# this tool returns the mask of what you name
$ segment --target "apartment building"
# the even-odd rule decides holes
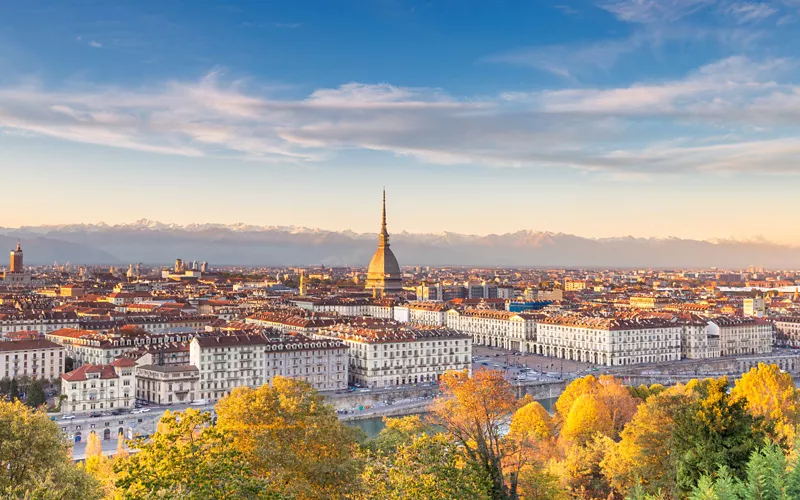
[[[709,333],[719,337],[720,345],[720,355],[725,356],[768,353],[772,351],[773,341],[773,327],[772,323],[763,319],[754,317],[718,316],[709,320]]]
[[[189,403],[195,400],[199,386],[199,369],[193,365],[151,365],[137,365],[135,374],[136,390],[136,398],[154,404],[165,405]]]
[[[51,380],[56,380],[64,373],[66,356],[64,347],[56,343],[42,339],[31,339],[29,340],[21,340],[0,342],[0,378],[8,378],[13,379],[26,376],[31,378]]]
[[[0,336],[5,333],[20,331],[36,331],[40,333],[48,333],[63,328],[77,328],[80,320],[75,312],[34,312],[27,313],[0,314]]]
[[[134,373],[135,361],[128,359],[118,359],[107,365],[84,365],[72,371],[61,375],[61,392],[69,397],[62,404],[62,412],[75,412],[124,408],[133,408],[135,400]]]
[[[536,340],[537,325],[536,316],[530,314],[488,309],[481,309],[469,308],[463,311],[452,309],[445,314],[445,326],[471,336],[475,345],[482,345],[496,347],[518,351],[525,351],[528,342]]]
[[[682,327],[662,318],[623,318],[576,315],[550,317],[540,321],[537,327],[535,349],[537,354],[610,366],[614,366],[675,361],[681,359],[681,343]]]
[[[472,337],[449,328],[420,325],[404,325],[387,321],[383,323],[341,324],[322,330],[316,334],[315,338],[336,338],[349,347],[349,379],[351,383],[369,387],[386,387],[437,381],[443,373],[449,370],[471,370]]]
[[[230,393],[233,388],[242,386],[257,387],[269,382],[277,375],[305,380],[317,390],[338,390],[347,388],[347,348],[343,343],[317,340],[299,334],[274,337],[258,334],[240,334],[212,337],[197,337],[190,344],[190,363],[199,368],[199,398],[215,401]]]
[[[64,346],[68,357],[72,358],[77,365],[85,364],[104,365],[110,364],[113,360],[127,352],[149,345],[157,345],[178,342],[186,342],[195,335],[186,333],[162,334],[151,334],[139,332],[118,333],[120,332],[104,333],[91,330],[80,330],[64,328],[45,335],[46,339]]]

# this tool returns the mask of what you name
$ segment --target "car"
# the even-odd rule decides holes
[[[62,420],[71,420],[75,419],[75,416],[73,415],[64,415],[62,418]]]
[[[101,413],[97,412],[91,412],[89,416],[90,418],[94,418],[101,417],[102,415]]]
[[[149,408],[143,408],[139,411],[142,413],[153,411]]]
[[[111,415],[117,416],[122,414],[122,411],[120,410],[115,410],[111,412]]]
[[[489,363],[487,362],[482,362],[481,365],[484,366],[488,366]]]
[[[138,414],[143,412],[143,410],[138,408],[131,411],[132,414]]]
[[[102,412],[101,415],[104,416],[110,416],[113,414],[109,412]]]

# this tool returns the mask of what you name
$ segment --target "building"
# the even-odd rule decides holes
[[[564,280],[564,291],[579,291],[583,290],[587,288],[587,282],[583,280],[575,280],[568,278]]]
[[[508,349],[515,351],[526,351],[528,343],[536,340],[536,317],[530,314],[488,309],[479,309],[471,308],[463,311],[452,309],[446,313],[446,326],[453,329],[471,336],[475,345],[483,345]]]
[[[424,283],[416,287],[416,296],[418,301],[443,301],[443,288],[441,283],[432,284]]]
[[[369,264],[365,288],[370,291],[376,296],[400,292],[403,290],[402,285],[402,273],[399,265],[390,247],[386,221],[386,198],[384,189],[383,196],[383,206],[381,231],[379,235],[379,241],[378,248],[374,254]]]
[[[336,390],[345,389],[347,385],[347,347],[341,342],[315,340],[298,334],[274,337],[258,334],[245,334],[194,338],[190,344],[190,363],[198,368],[200,377],[199,398],[216,401],[228,394],[233,388],[243,386],[255,388],[269,382],[276,376],[295,378],[306,381],[318,390]]]
[[[445,327],[414,325],[401,325],[391,321],[378,323],[357,325],[337,325],[320,331],[315,338],[337,338],[349,347],[349,379],[351,383],[367,387],[387,387],[438,381],[442,374],[449,370],[471,370],[472,340],[470,336]]]
[[[743,301],[743,312],[744,316],[755,317],[763,317],[766,313],[766,300],[762,297],[757,297],[753,298],[745,298]]]
[[[675,361],[681,359],[681,326],[659,318],[636,318],[627,319],[612,317],[571,315],[546,318],[537,323],[536,354],[609,366],[614,366]]]
[[[23,259],[23,254],[20,243],[18,241],[16,248],[10,252],[9,271],[4,274],[4,283],[15,285],[26,285],[31,283],[31,275],[24,272]]]
[[[731,356],[749,354],[761,354],[771,352],[773,343],[773,325],[768,321],[758,318],[751,317],[719,316],[709,320],[709,333],[719,337],[721,356]]]
[[[61,375],[61,392],[69,397],[62,404],[62,411],[67,412],[97,411],[101,410],[133,408],[135,400],[134,393],[134,377],[135,361],[128,359],[119,359],[108,365],[84,365],[75,370]]]
[[[791,346],[800,346],[800,317],[786,316],[775,319],[774,324],[777,335],[787,344]]]
[[[681,357],[685,359],[707,359],[720,357],[720,340],[718,335],[710,333],[708,321],[696,315],[689,314],[679,317],[677,323],[682,327],[681,338]]]
[[[0,378],[8,378],[13,379],[23,377],[51,380],[56,380],[64,373],[66,358],[65,349],[58,344],[44,339],[21,340],[0,342]]]
[[[130,351],[133,351],[145,346],[167,344],[177,342],[184,342],[189,340],[195,335],[188,333],[160,334],[150,334],[145,332],[137,331],[122,333],[102,333],[97,331],[66,328],[46,334],[44,338],[62,345],[66,350],[67,356],[73,359],[76,367],[83,364],[102,365],[108,365],[115,359]]]
[[[20,243],[18,241],[16,248],[10,252],[10,258],[9,273],[24,273],[23,260],[23,254]]]
[[[199,369],[193,365],[142,365],[136,367],[135,379],[136,383],[136,398],[153,404],[168,405],[175,403],[189,403],[195,400],[199,386]]]

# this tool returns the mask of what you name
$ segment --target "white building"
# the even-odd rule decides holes
[[[215,401],[230,393],[233,388],[243,386],[255,388],[269,382],[277,375],[304,380],[318,390],[338,390],[347,388],[347,348],[343,343],[315,340],[298,334],[273,338],[262,335],[231,335],[212,337],[200,337],[193,339],[190,345],[190,362],[198,368],[200,377],[199,398]]]
[[[164,334],[130,333],[126,334],[114,333],[102,333],[91,330],[61,329],[45,335],[45,338],[64,346],[68,357],[72,358],[77,366],[83,364],[106,365],[127,352],[149,345],[160,345],[191,340],[194,335],[187,333]]]
[[[79,324],[79,317],[73,312],[39,312],[37,313],[29,313],[7,314],[0,315],[0,336],[5,333],[20,331],[36,331],[43,334],[48,333],[63,328],[77,328]]]
[[[8,378],[13,379],[25,376],[33,378],[49,380],[56,380],[64,373],[66,356],[64,348],[58,344],[42,339],[10,341],[0,342],[0,378]]]
[[[445,323],[447,327],[471,336],[475,345],[483,345],[519,351],[527,350],[528,343],[536,340],[537,324],[535,315],[488,309],[468,309],[462,312],[452,308],[445,314]]]
[[[375,328],[340,324],[320,331],[315,337],[320,338],[337,338],[349,347],[349,377],[351,383],[369,387],[386,387],[437,381],[443,373],[449,370],[471,370],[472,338],[448,328],[419,325],[402,326],[385,324]]]
[[[672,322],[654,318],[643,318],[623,319],[577,315],[549,317],[538,323],[537,336],[535,347],[537,354],[610,366],[676,361],[681,358],[681,343],[682,327]]]
[[[685,359],[707,359],[720,357],[720,343],[718,335],[710,333],[709,325],[708,321],[697,316],[691,315],[685,318],[681,318],[676,322],[682,327],[681,338],[681,356]]]
[[[121,359],[113,362],[109,365],[84,365],[75,370],[61,375],[61,392],[69,397],[62,404],[62,412],[79,412],[109,410],[124,408],[133,408],[135,400],[134,389],[134,377],[135,361],[128,359]]]
[[[719,337],[720,345],[720,356],[768,353],[772,351],[773,339],[773,327],[771,323],[762,319],[751,317],[718,316],[709,321],[709,333]]]
[[[420,301],[407,304],[409,305],[395,307],[395,320],[402,322],[409,322],[415,324],[419,324],[433,326],[443,326],[446,322],[446,314],[448,309],[445,304],[438,302],[427,302]]]

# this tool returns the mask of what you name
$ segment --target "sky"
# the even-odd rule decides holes
[[[3,181],[3,226],[79,223],[127,223],[143,218],[178,224],[213,222],[303,226],[364,232],[379,230],[381,187],[387,188],[390,231],[486,234],[538,229],[598,238],[619,236],[758,239],[800,245],[800,195],[800,0],[673,0],[515,1],[489,0],[195,1],[77,2],[0,0],[0,174]]]

